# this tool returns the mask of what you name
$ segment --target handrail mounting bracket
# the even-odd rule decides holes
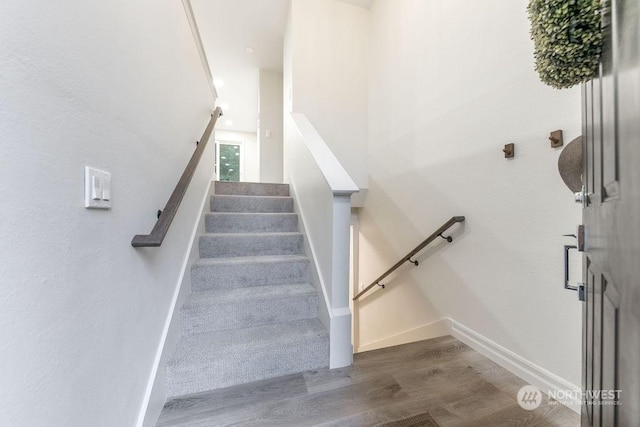
[[[438,235],[438,236],[450,243],[453,241],[453,237],[451,236],[445,236],[441,233],[439,234]]]

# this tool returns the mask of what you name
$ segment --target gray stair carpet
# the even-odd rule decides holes
[[[205,213],[205,234],[199,237],[199,258],[191,267],[191,293],[178,313],[182,335],[165,370],[169,398],[251,382],[328,366],[329,358],[329,341],[327,332],[317,318],[319,295],[309,283],[309,260],[303,253],[303,236],[298,231],[298,217],[293,211],[293,203],[287,184],[271,184],[215,182],[215,194],[211,197],[210,212]]]

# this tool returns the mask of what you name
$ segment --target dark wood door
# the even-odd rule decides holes
[[[582,406],[582,426],[640,426],[640,30],[640,0],[612,0],[607,5],[604,18],[605,42],[599,77],[583,86],[583,138],[585,158],[584,176],[586,199],[583,212],[584,232],[584,281],[586,297],[583,308],[583,387],[587,393],[587,404]]]

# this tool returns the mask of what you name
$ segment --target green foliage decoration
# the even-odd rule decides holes
[[[559,89],[571,87],[589,80],[597,75],[602,49],[603,37],[601,27],[602,0],[530,0],[528,7],[529,18],[531,22],[531,37],[534,42],[535,69],[539,74],[541,81],[548,85]]]

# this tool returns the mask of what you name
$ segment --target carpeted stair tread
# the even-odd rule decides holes
[[[326,367],[329,363],[329,335],[317,317],[320,296],[310,283],[310,260],[304,253],[302,233],[298,232],[298,216],[293,211],[293,199],[286,184],[214,182],[215,194],[210,197],[210,211],[204,214],[205,233],[198,237],[199,259],[190,265],[191,291],[176,316],[180,323],[181,337],[172,356],[165,366],[165,377],[169,397],[201,392]]]
[[[295,254],[283,255],[252,256],[241,257],[217,258],[203,258],[194,262],[193,266],[206,266],[226,264],[233,264],[235,265],[261,263],[272,263],[294,261],[308,261],[308,259],[305,255]]]
[[[303,237],[302,233],[296,232],[281,232],[279,233],[209,233],[201,236],[199,242],[199,250],[201,258],[225,257],[234,257],[268,255],[281,255],[302,254],[302,247]]]
[[[214,212],[205,214],[205,230],[209,233],[240,233],[263,232],[293,232],[298,231],[298,214],[285,212],[267,213],[248,213],[226,212]]]
[[[283,283],[301,283],[309,281],[309,259],[302,255],[272,255],[266,256],[211,258],[202,258],[191,265],[191,277],[192,291],[197,292],[212,289],[218,289],[272,285]]]
[[[170,397],[230,386],[328,366],[329,345],[327,332],[318,319],[305,319],[296,321],[228,331],[222,331],[182,337],[172,358],[166,365],[168,393]]]
[[[299,296],[317,295],[317,291],[309,283],[301,283],[299,284],[291,284],[271,285],[230,289],[226,289],[192,293],[184,303],[183,308],[190,308],[204,305],[219,304],[231,304],[236,302],[249,301],[256,301],[268,299],[298,297]]]
[[[245,352],[249,348],[256,352],[259,348],[278,347],[282,348],[288,345],[296,345],[317,340],[328,339],[328,333],[318,319],[304,319],[296,321],[227,331],[219,331],[205,334],[182,337],[179,342],[173,358],[167,365],[172,366],[178,366],[186,362],[192,362],[199,358],[214,359],[233,353]]]
[[[293,212],[293,198],[286,196],[255,196],[233,195],[211,195],[210,208],[211,212],[229,212],[252,213],[264,213]]]
[[[317,317],[318,293],[310,284],[293,284],[289,285],[262,286],[247,288],[228,289],[195,293],[189,296],[182,308],[180,314],[182,332],[183,336],[216,331],[251,327],[267,324],[287,322],[296,320],[313,318]]]
[[[215,193],[221,195],[237,195],[260,196],[289,196],[289,184],[271,183],[260,183],[238,182],[231,182],[217,181],[214,183],[215,189]]]
[[[188,359],[196,350],[200,353],[206,353],[208,358],[215,358],[229,353],[243,350],[249,347],[266,347],[283,344],[288,342],[292,343],[318,339],[327,337],[327,332],[318,319],[304,319],[292,322],[280,323],[269,325],[258,326],[251,328],[237,329],[230,331],[220,331],[207,334],[187,336],[180,339],[181,343],[187,345],[179,345],[173,359],[170,364],[180,364],[180,360]]]

